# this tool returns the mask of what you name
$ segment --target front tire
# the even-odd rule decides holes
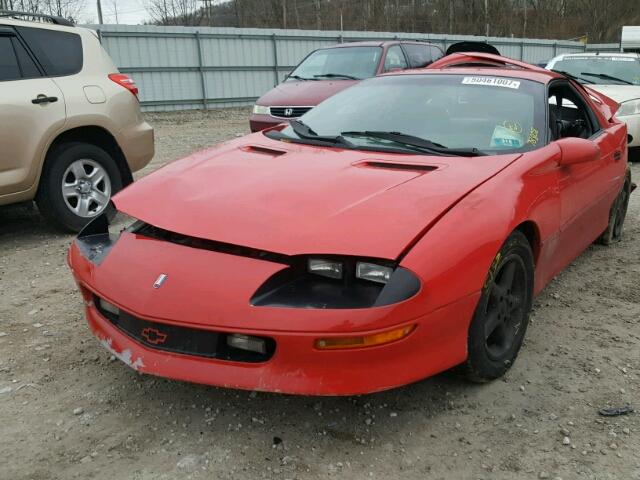
[[[111,196],[123,188],[122,176],[113,158],[104,150],[95,145],[79,142],[61,144],[50,152],[44,167],[36,200],[39,209],[46,220],[59,229],[72,232],[78,232],[91,220],[102,213],[113,209],[110,203]]]
[[[492,263],[468,333],[468,357],[465,365],[466,375],[471,381],[483,383],[501,377],[514,363],[523,341],[528,324],[533,296],[534,262],[531,247],[526,237],[520,231],[515,231],[507,239]]]

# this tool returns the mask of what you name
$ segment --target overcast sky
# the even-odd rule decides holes
[[[145,0],[101,0],[102,4],[103,18],[105,24],[115,24],[115,23],[136,25],[141,23],[150,18],[145,6]],[[97,0],[87,0],[85,7],[85,15],[84,22],[89,23],[98,23],[97,4]],[[117,11],[117,22],[116,19],[116,9]]]

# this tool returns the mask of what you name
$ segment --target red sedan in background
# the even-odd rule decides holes
[[[342,395],[379,391],[413,382],[461,364],[474,382],[500,378],[514,363],[527,329],[532,299],[556,275],[596,239],[607,245],[620,238],[631,187],[625,124],[613,117],[618,104],[557,73],[490,54],[453,54],[428,68],[372,78],[332,97],[296,121],[201,151],[150,174],[114,197],[115,208],[128,222],[98,217],[73,241],[68,260],[84,298],[89,326],[101,343],[126,364],[142,373],[226,387],[301,394]]]
[[[443,56],[443,52],[438,46],[423,42],[413,41],[370,41],[345,43],[313,51],[290,73],[284,81],[259,98],[254,106],[250,119],[250,130],[254,132],[268,128],[301,116],[324,100],[364,79],[386,72],[426,66]]]

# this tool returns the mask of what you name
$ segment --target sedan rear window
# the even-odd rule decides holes
[[[16,28],[20,34],[27,43],[37,59],[44,69],[47,76],[64,76],[76,74],[81,71],[83,64],[83,55],[81,38],[79,35],[67,32],[37,28],[23,27]]]
[[[362,79],[371,77],[375,75],[382,55],[382,47],[340,47],[338,48],[321,49],[313,52],[291,73],[290,78],[300,80],[349,79]]]

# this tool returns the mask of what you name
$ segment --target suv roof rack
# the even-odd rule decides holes
[[[23,19],[25,16],[27,20],[32,21],[48,22],[57,25],[73,27],[76,25],[72,22],[64,18],[57,16],[40,13],[27,12],[4,10],[0,10],[0,17],[7,17],[19,19]]]

